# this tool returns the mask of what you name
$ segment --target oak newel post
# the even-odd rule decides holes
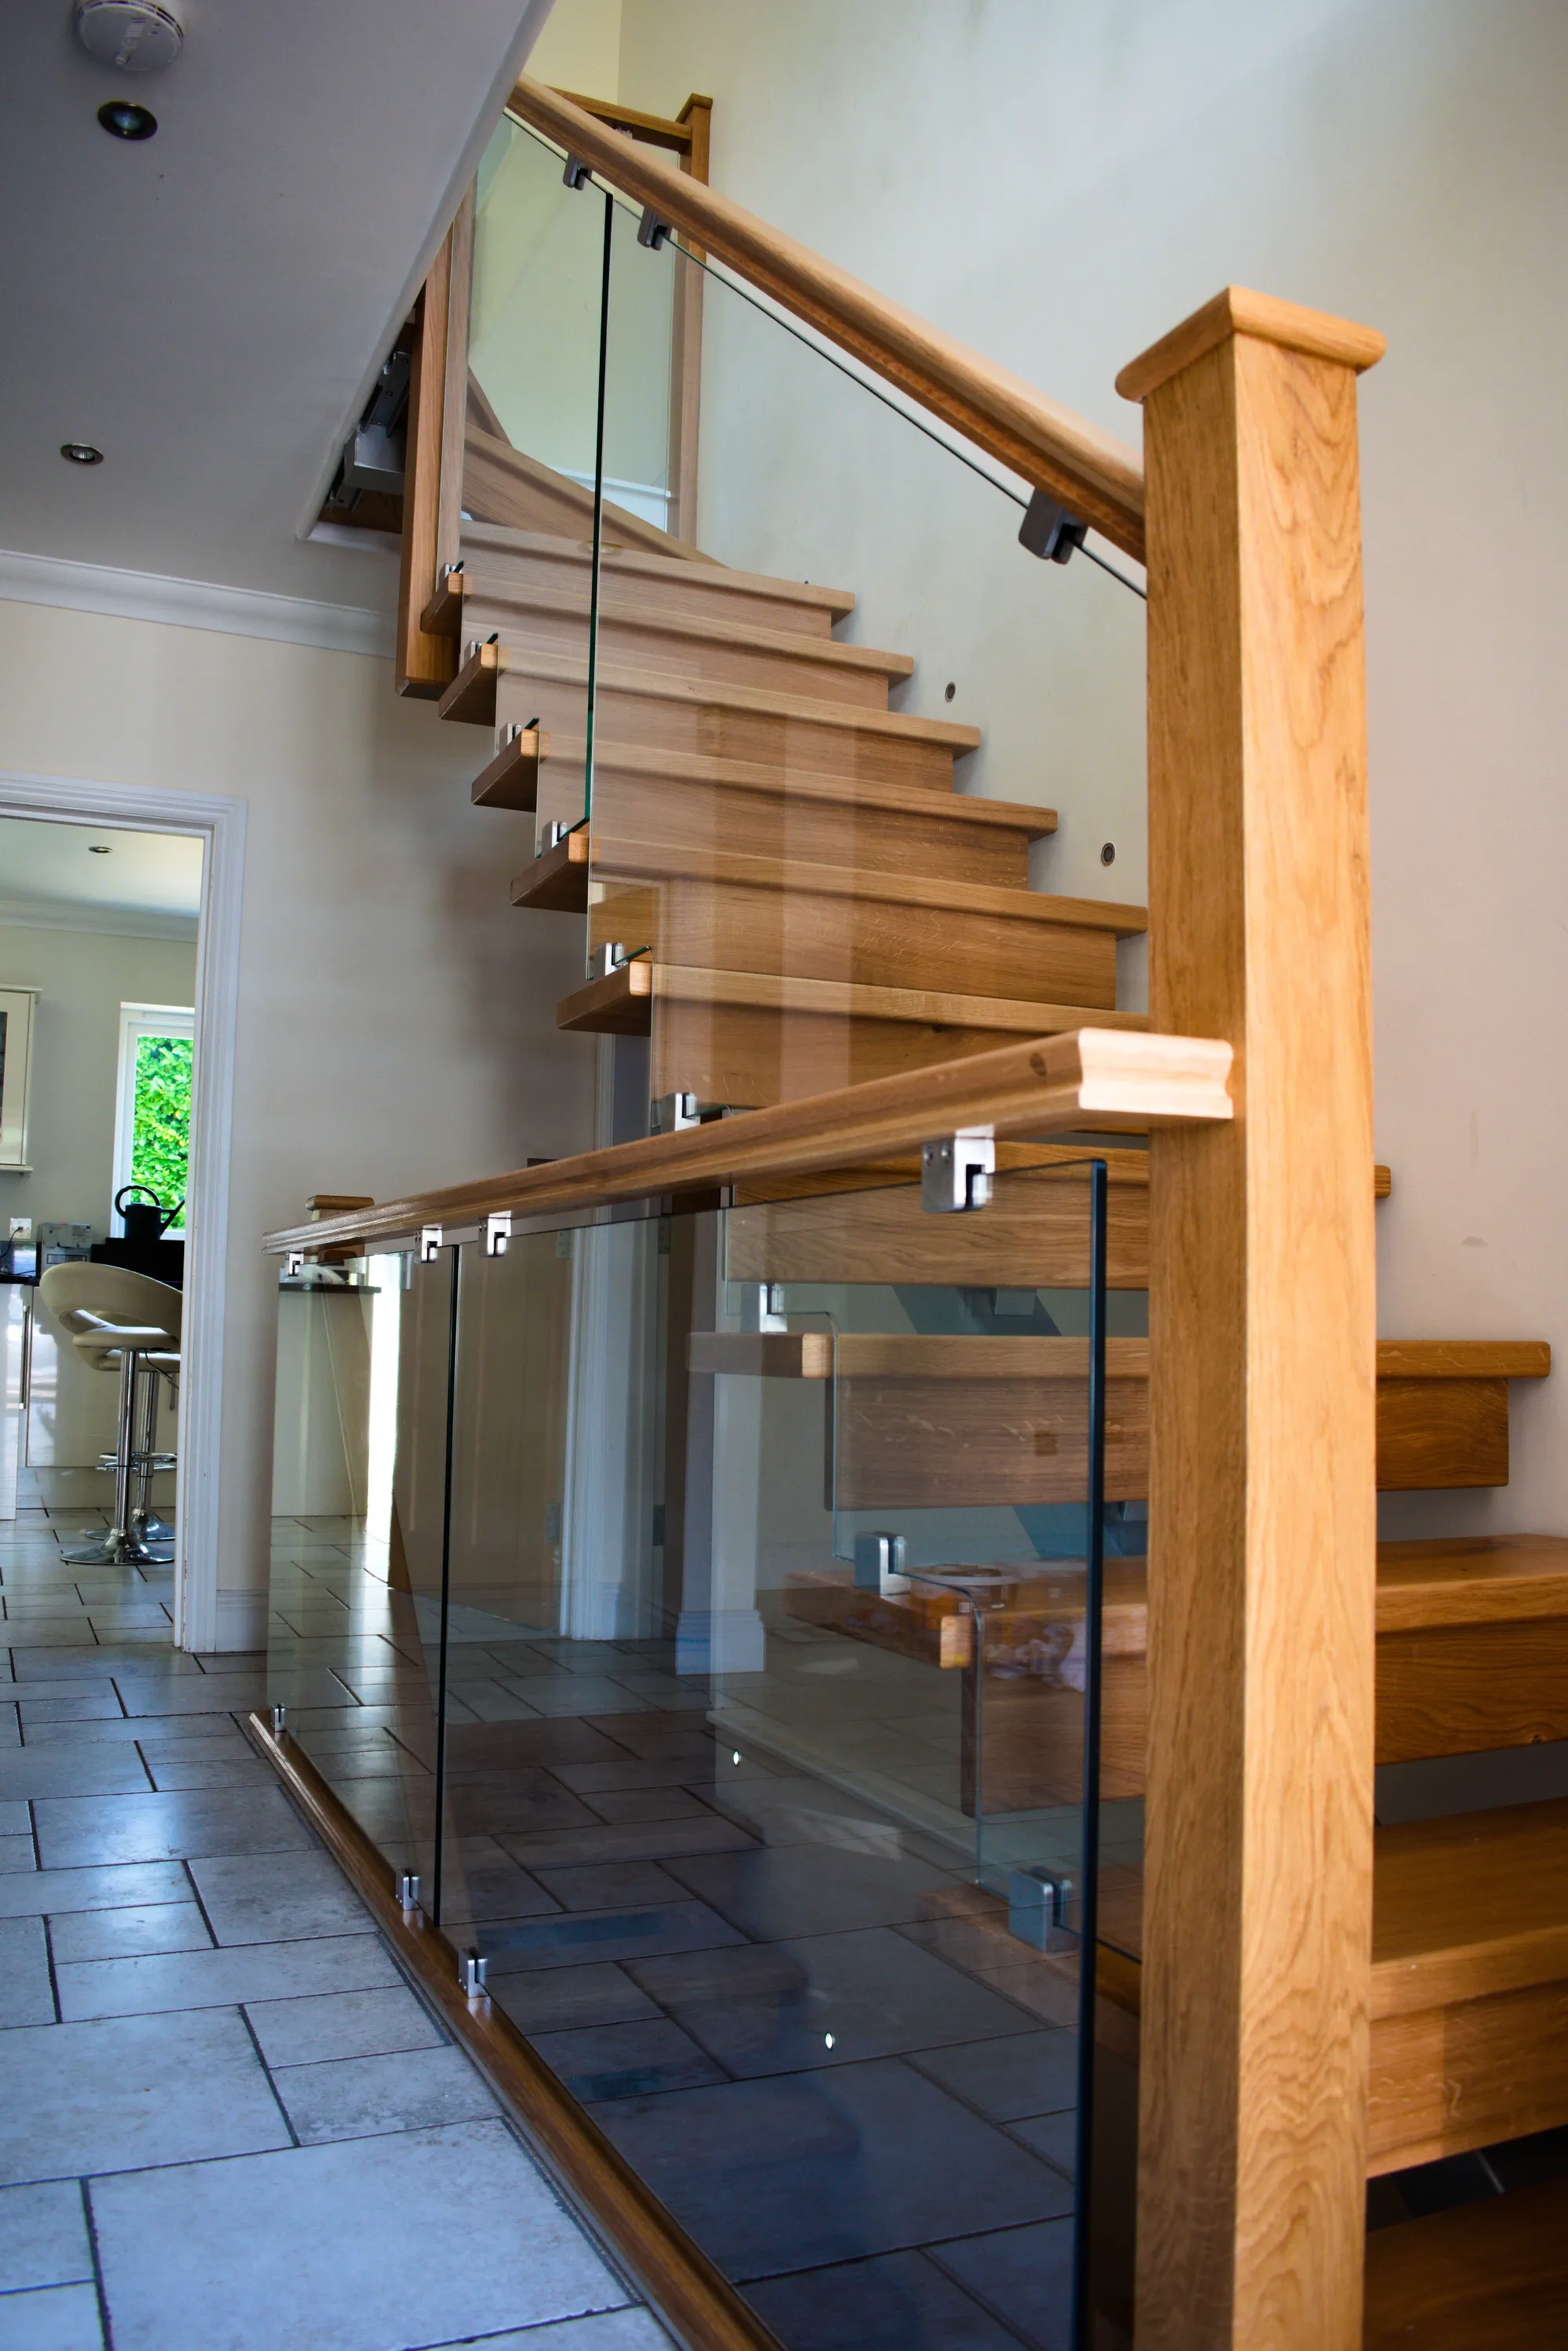
[[[1373,331],[1233,287],[1124,371],[1118,388],[1145,405],[1149,605],[1149,776],[1153,1027],[1233,1043],[1235,1123],[1155,1134],[1151,1143],[1151,1711],[1142,2050],[1137,2345],[1144,2351],[1357,2351],[1361,2340],[1370,1963],[1375,1604],[1375,1297],[1366,798],[1355,378],[1384,349]]]

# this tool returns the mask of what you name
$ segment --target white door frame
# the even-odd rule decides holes
[[[0,815],[198,836],[205,850],[198,930],[192,1152],[194,1206],[188,1226],[176,1496],[175,1646],[208,1653],[217,1647],[217,1584],[225,1305],[229,1232],[229,1183],[246,804],[242,799],[0,770]]]

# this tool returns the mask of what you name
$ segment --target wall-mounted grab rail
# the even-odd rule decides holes
[[[309,1252],[402,1236],[433,1226],[466,1225],[505,1211],[531,1216],[587,1207],[755,1177],[829,1169],[915,1149],[932,1136],[984,1130],[998,1137],[1034,1138],[1079,1131],[1105,1132],[1230,1119],[1230,1047],[1220,1042],[1132,1031],[1087,1029],[1061,1034],[614,1146],[271,1233],[263,1244],[270,1253]]]
[[[1130,448],[720,193],[683,174],[543,85],[523,77],[511,93],[509,110],[625,193],[653,205],[674,227],[898,387],[1002,464],[1067,506],[1134,559],[1144,559],[1144,479],[1140,457]]]

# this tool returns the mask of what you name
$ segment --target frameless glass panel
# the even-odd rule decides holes
[[[676,250],[641,248],[623,214],[613,238],[606,365],[636,377],[641,392],[626,445],[653,448],[662,427],[691,552],[653,566],[636,552],[603,551],[587,891],[590,957],[622,970],[582,1011],[582,1024],[651,1034],[650,1095],[665,1118],[706,1106],[759,1106],[1095,1019],[1117,1009],[1117,941],[1142,929],[1143,823],[1143,603],[1126,560],[1103,549],[1123,580],[1080,553],[1067,572],[1019,544],[1027,490],[921,424],[726,276]],[[674,400],[663,341],[642,328],[643,315],[682,327]]]
[[[439,1750],[439,1698],[453,1252],[423,1265],[404,1252],[307,1269],[280,1281],[268,1669],[268,1704],[285,1708],[285,1728],[397,1873],[416,1876],[426,1904],[435,1885],[434,1783]]]
[[[916,1185],[515,1235],[501,1257],[462,1251],[454,1428],[442,1927],[485,1959],[489,1993],[786,2344],[808,2351],[852,2311],[860,2340],[937,2345],[1005,2323],[1027,2344],[1073,2345],[1083,1921],[1093,1873],[1084,1769],[1092,1620],[1090,1186],[1082,1167],[1049,1165],[998,1179],[996,1215],[922,1217]]]

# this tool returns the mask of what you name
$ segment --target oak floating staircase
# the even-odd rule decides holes
[[[1116,1006],[1116,941],[1146,926],[1142,909],[1030,892],[1029,845],[1056,828],[1052,812],[956,791],[954,766],[980,741],[974,728],[887,708],[911,659],[837,640],[852,594],[725,569],[641,525],[601,556],[592,820],[545,849],[510,893],[519,909],[586,913],[592,950],[619,942],[632,956],[557,1007],[562,1029],[652,1037],[651,1092],[750,1107],[1074,1027],[1143,1021]],[[1383,1827],[1376,1852],[1371,2171],[1377,2176],[1568,2123],[1568,1802],[1540,1802]],[[1568,1739],[1568,1541],[1508,1537],[1382,1545],[1377,1600],[1377,1755],[1380,1765],[1459,1757]],[[1082,1498],[1082,1373],[1071,1341],[910,1338],[849,1341],[837,1362],[840,1499],[864,1507],[958,1499],[1019,1504]],[[460,647],[442,716],[497,730],[475,800],[573,825],[583,810],[591,549],[564,535],[580,508],[542,486],[537,529],[466,521],[461,569],[446,575],[423,622]],[[1554,2183],[1373,2231],[1368,2241],[1367,2351],[1456,2351],[1568,2341],[1568,2187]],[[737,1237],[735,1279],[1040,1284],[1083,1280],[1082,1208],[999,1198],[984,1218],[925,1218],[908,1188],[789,1200]],[[1506,1484],[1510,1380],[1549,1371],[1544,1346],[1430,1343],[1379,1349],[1378,1483],[1383,1489]],[[1142,1793],[1146,1717],[1145,1563],[1122,1558],[1108,1564],[1103,1787],[1111,1799]],[[796,1614],[973,1677],[972,1642],[950,1597],[858,1592],[849,1577],[802,1582]],[[1002,1809],[1065,1801],[1076,1751],[1051,1723],[1051,1683],[1022,1676],[989,1719],[988,1776]],[[1146,1342],[1112,1343],[1108,1494],[1146,1494]],[[694,1339],[693,1370],[827,1381],[835,1368],[820,1337],[769,1333]],[[1074,1607],[1071,1582],[1046,1564],[1010,1591],[988,1636],[1039,1657],[1060,1652]],[[1101,2011],[1112,2044],[1136,2050],[1137,1888],[1108,1886]],[[1138,1152],[1111,1151],[1111,1285],[1147,1285],[1147,1178]],[[1002,1906],[951,1922],[965,1936],[1008,1933]],[[927,1492],[933,1424],[946,1432],[939,1491]],[[974,1495],[956,1496],[953,1460],[974,1462]]]

